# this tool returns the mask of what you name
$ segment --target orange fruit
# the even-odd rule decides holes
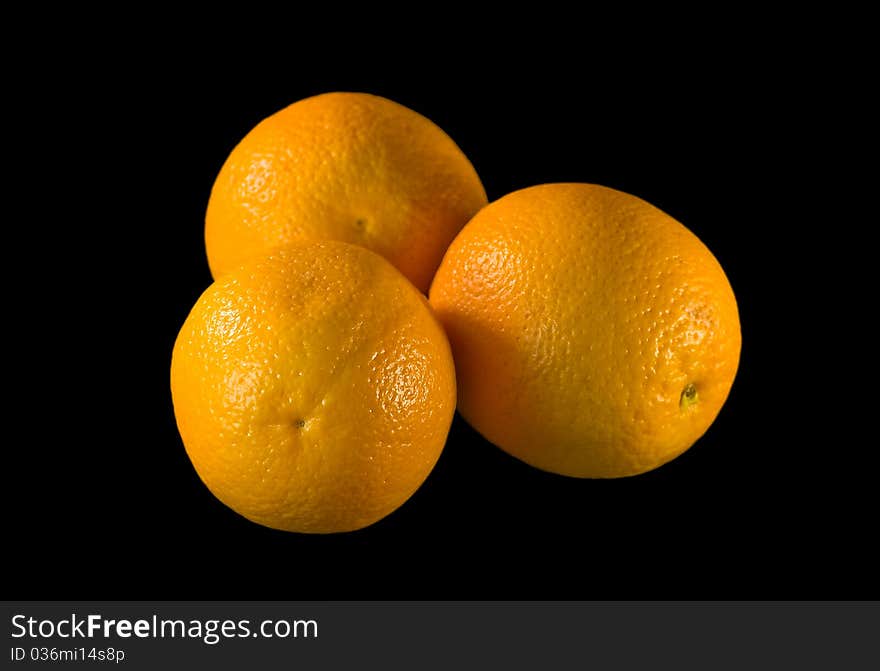
[[[176,419],[186,450],[200,478],[223,503],[252,521],[282,530],[322,533],[354,530],[375,522],[403,504],[425,480],[442,451],[455,408],[454,366],[447,338],[422,295],[384,259],[365,249],[337,241],[305,243],[278,251],[217,280],[200,297],[182,327],[174,346],[171,369],[171,388]]]
[[[483,209],[466,225],[447,251],[431,287],[430,300],[450,339],[457,369],[459,410],[486,439],[533,466],[569,476],[601,478],[628,476],[651,470],[681,454],[708,429],[725,401],[737,370],[741,341],[736,299],[720,265],[699,239],[674,219],[636,196],[590,184],[548,184],[513,192]]]
[[[329,93],[301,100],[261,121],[232,151],[214,183],[207,210],[205,233],[208,261],[216,279],[249,259],[264,255],[273,248],[298,239],[334,239],[364,246],[384,256],[425,293],[446,248],[464,224],[487,202],[485,191],[474,168],[452,139],[431,121],[412,110],[384,98],[362,93]]]

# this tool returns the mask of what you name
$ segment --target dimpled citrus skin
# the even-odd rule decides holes
[[[514,192],[487,206],[470,221],[449,248],[433,282],[429,299],[449,335],[457,368],[459,410],[486,439],[533,466],[565,475],[597,478],[620,477],[649,471],[681,454],[707,430],[725,401],[737,370],[741,341],[735,295],[716,259],[690,231],[657,208],[629,194],[589,184],[547,184]]]
[[[186,450],[201,479],[222,502],[249,519],[270,527],[291,531],[323,533],[354,530],[373,523],[402,505],[425,480],[441,453],[456,405],[454,367],[448,342],[425,299],[399,272],[374,252],[340,242],[313,242],[277,251],[272,256],[224,276],[205,291],[182,326],[172,354],[171,384],[175,415]]]
[[[215,279],[237,267],[242,261],[261,255],[278,246],[295,239],[334,239],[364,246],[384,256],[425,293],[446,248],[464,224],[487,202],[485,191],[474,168],[452,139],[431,121],[412,110],[382,97],[359,93],[330,93],[303,99],[261,121],[231,152],[213,186],[206,215],[205,236],[209,263]]]

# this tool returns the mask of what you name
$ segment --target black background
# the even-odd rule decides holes
[[[40,273],[40,255],[24,253],[32,295],[23,310],[40,326],[16,335],[39,355],[40,364],[17,378],[21,393],[7,419],[28,429],[6,446],[7,543],[10,598],[317,599],[876,598],[876,506],[869,477],[877,448],[848,433],[851,390],[829,384],[840,346],[823,350],[800,321],[824,322],[825,298],[816,294],[816,272],[834,274],[826,264],[807,274],[799,264],[811,223],[791,205],[815,190],[829,168],[811,163],[818,140],[805,147],[797,119],[814,95],[815,69],[798,57],[753,65],[742,57],[740,41],[686,45],[675,53],[648,50],[624,65],[625,40],[611,54],[514,40],[478,54],[464,49],[465,35],[446,42],[403,46],[381,60],[356,47],[337,59],[325,52],[291,52],[271,69],[257,50],[220,62],[211,54],[188,60],[132,57],[114,50],[54,64],[40,102],[24,103],[22,111],[36,118],[54,167],[32,176],[57,186],[33,203],[27,222],[54,253],[51,272]],[[203,216],[213,179],[234,144],[261,119],[301,97],[333,90],[365,91],[387,96],[428,116],[450,134],[477,167],[491,201],[517,188],[552,181],[593,181],[641,196],[680,220],[704,241],[724,266],[738,299],[743,332],[742,363],[729,400],[709,432],[685,455],[650,474],[611,482],[570,479],[533,470],[490,445],[456,416],[444,454],[427,482],[404,507],[369,529],[344,535],[307,536],[268,530],[244,520],[215,500],[191,468],[175,427],[168,381],[173,339],[193,303],[211,281],[204,253]],[[107,66],[116,54],[125,61],[121,70]]]

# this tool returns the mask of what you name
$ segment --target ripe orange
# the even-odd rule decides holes
[[[707,248],[686,228],[655,207],[631,195],[600,186],[584,184],[549,184],[516,191],[485,207],[466,226],[448,249],[431,287],[430,299],[451,340],[458,378],[459,410],[484,437],[518,458],[541,469],[578,477],[621,477],[649,471],[681,454],[708,429],[725,401],[738,367],[741,339],[736,300],[724,272]]]
[[[442,451],[455,408],[454,366],[446,337],[423,296],[384,259],[365,249],[341,242],[301,243],[220,278],[205,291],[184,323],[173,349],[171,387],[177,424],[190,459],[203,482],[226,505],[251,520],[270,527],[292,531],[324,533],[359,529],[380,519],[404,503],[425,480]]]
[[[266,254],[269,250],[296,239],[335,239],[367,247],[386,258],[425,293],[446,248],[464,224],[487,202],[485,191],[471,163],[449,136],[424,116],[385,98],[362,93],[329,93],[301,100],[263,120],[236,146],[224,164],[213,187],[207,209],[205,235],[209,264],[215,279],[234,269],[243,261]]]

